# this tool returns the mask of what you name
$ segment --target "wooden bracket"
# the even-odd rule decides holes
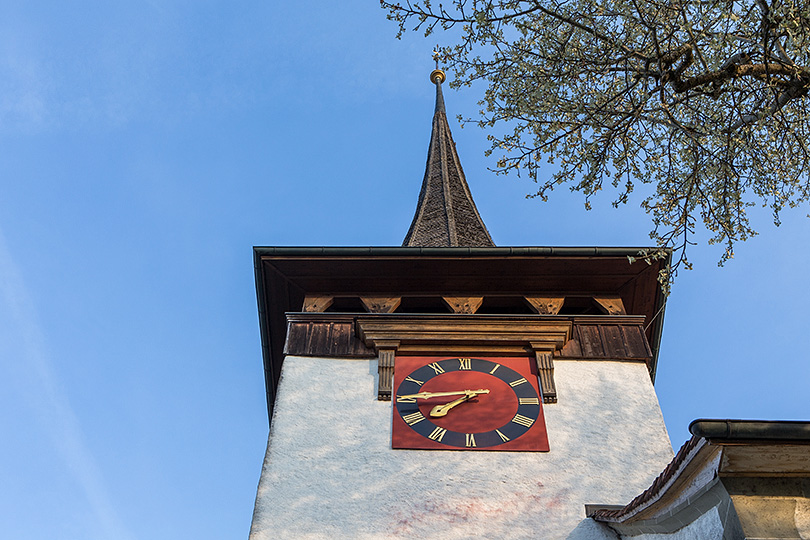
[[[360,298],[361,301],[366,310],[370,313],[393,313],[401,303],[402,297],[371,297],[365,296]]]
[[[392,397],[392,387],[396,352],[399,342],[395,340],[385,341],[377,343],[378,353],[378,387],[377,392],[379,401],[391,401]]]
[[[307,295],[305,298],[302,309],[303,312],[323,312],[331,306],[334,301],[334,296]]]
[[[554,379],[553,350],[541,344],[531,343],[532,348],[535,356],[544,404],[557,403],[557,394]]]
[[[475,314],[482,304],[483,300],[483,297],[442,297],[443,301],[452,309],[454,313],[471,314]]]
[[[525,299],[536,313],[543,315],[557,315],[562,307],[564,300],[562,297],[530,297],[528,295]]]
[[[599,304],[609,315],[625,315],[626,313],[621,297],[617,296],[602,296],[600,297],[593,297],[593,300]]]

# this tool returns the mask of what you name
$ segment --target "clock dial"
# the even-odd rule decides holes
[[[398,357],[395,362],[395,387],[392,448],[549,451],[537,378],[530,360],[525,358],[432,358]]]

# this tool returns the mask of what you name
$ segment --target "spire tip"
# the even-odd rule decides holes
[[[439,62],[440,58],[441,48],[437,45],[433,51],[433,59],[435,62],[435,69],[431,72],[430,77],[431,82],[438,85],[442,83],[446,80],[446,76],[444,72],[439,68]]]

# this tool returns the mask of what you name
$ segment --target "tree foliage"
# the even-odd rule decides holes
[[[746,210],[757,203],[771,208],[777,226],[781,209],[805,203],[810,195],[808,139],[808,90],[810,86],[810,3],[805,0],[454,0],[447,6],[426,1],[399,3],[381,1],[390,18],[399,23],[399,38],[405,30],[456,30],[456,44],[439,49],[443,61],[455,74],[454,86],[485,82],[482,117],[475,121],[483,127],[506,126],[491,133],[492,151],[499,155],[495,171],[526,173],[540,186],[534,195],[545,200],[552,189],[565,183],[584,194],[586,207],[595,193],[608,188],[615,190],[614,206],[625,203],[638,184],[649,184],[641,204],[654,220],[651,236],[661,247],[674,247],[677,263],[688,267],[686,248],[700,223],[710,232],[710,242],[726,246],[720,264],[733,255],[734,243],[754,235]],[[545,161],[556,164],[553,175],[545,176]]]

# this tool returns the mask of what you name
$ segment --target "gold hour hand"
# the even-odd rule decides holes
[[[480,394],[489,394],[489,389],[482,389],[480,390],[469,390],[465,391],[463,396],[443,405],[438,405],[434,407],[431,410],[429,414],[432,417],[443,417],[453,408],[475,397]]]

